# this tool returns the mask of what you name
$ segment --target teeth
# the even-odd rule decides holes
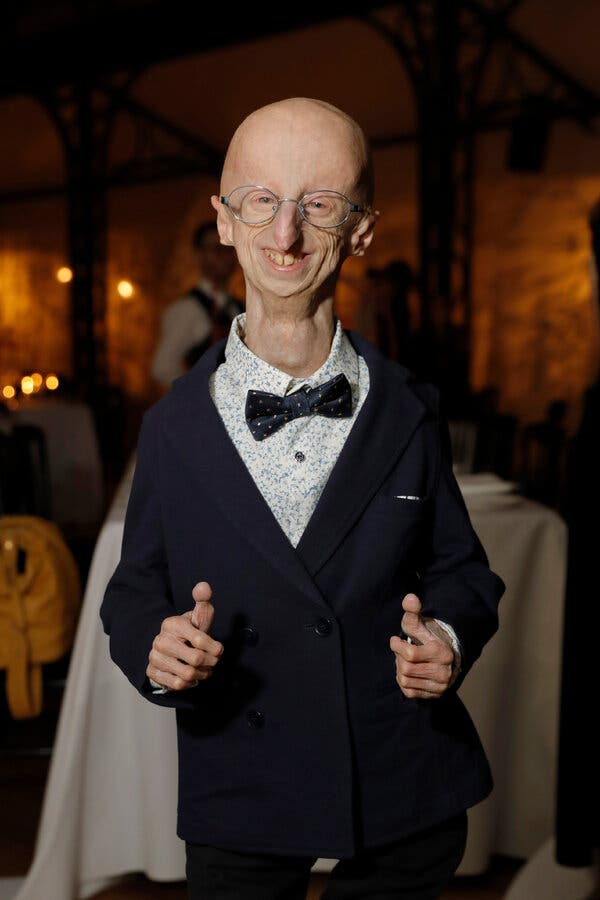
[[[271,260],[275,262],[277,265],[290,266],[299,259],[292,254],[287,253],[284,255],[271,251],[267,251],[267,254]]]

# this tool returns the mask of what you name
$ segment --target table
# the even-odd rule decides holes
[[[152,880],[176,880],[184,878],[184,845],[176,836],[176,747],[174,710],[159,708],[141,698],[111,661],[98,614],[105,587],[119,558],[131,468],[121,485],[100,534],[92,562],[57,732],[33,865],[15,900],[74,900],[91,896],[123,873],[142,870]],[[513,494],[475,495],[466,498],[473,522],[494,567],[508,585],[500,610],[501,627],[460,689],[491,760],[497,787],[491,797],[470,811],[470,836],[459,874],[484,872],[492,852],[528,857],[552,834],[563,604],[566,557],[566,526],[554,511]]]

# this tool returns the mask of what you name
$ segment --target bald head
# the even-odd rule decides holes
[[[367,140],[360,126],[348,115],[334,106],[321,100],[305,98],[291,98],[264,106],[250,114],[240,125],[234,134],[229,146],[224,163],[221,186],[223,194],[242,184],[262,184],[284,193],[291,188],[269,182],[269,167],[279,178],[283,167],[303,181],[300,193],[328,187],[346,193],[354,200],[368,204],[372,201],[373,181],[371,155]]]

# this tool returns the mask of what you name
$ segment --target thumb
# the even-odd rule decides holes
[[[192,590],[192,596],[195,602],[195,607],[192,612],[191,619],[192,624],[201,631],[208,633],[212,625],[214,614],[214,608],[211,602],[212,594],[212,590],[209,584],[203,581],[196,584]]]
[[[415,643],[420,644],[426,643],[432,640],[432,635],[427,628],[421,615],[422,604],[415,593],[410,593],[404,596],[402,603],[404,613],[401,623],[402,630],[405,634],[413,639]]]

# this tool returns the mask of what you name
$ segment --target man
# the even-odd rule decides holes
[[[295,97],[252,113],[235,132],[224,163],[220,196],[212,197],[222,243],[234,246],[246,281],[246,313],[233,324],[226,346],[217,345],[145,416],[120,563],[107,589],[102,615],[113,657],[139,691],[152,702],[177,708],[180,774],[178,833],[185,840],[191,900],[304,899],[311,865],[318,856],[339,858],[324,896],[329,900],[357,897],[437,898],[461,859],[466,835],[466,808],[487,796],[492,784],[484,752],[455,690],[496,627],[501,582],[488,568],[452,474],[446,431],[440,428],[435,389],[411,383],[407,372],[358,336],[343,331],[332,310],[335,287],[344,258],[365,253],[374,233],[371,164],[366,139],[355,121],[327,103]]]
[[[228,293],[228,283],[235,266],[235,254],[230,248],[221,244],[215,222],[208,222],[197,227],[193,235],[192,244],[197,255],[201,276],[200,281],[182,297],[169,305],[164,312],[161,324],[161,331],[152,363],[152,375],[162,388],[169,388],[173,380],[184,373],[196,362],[209,346],[227,335],[232,321],[243,309],[242,304]]]

